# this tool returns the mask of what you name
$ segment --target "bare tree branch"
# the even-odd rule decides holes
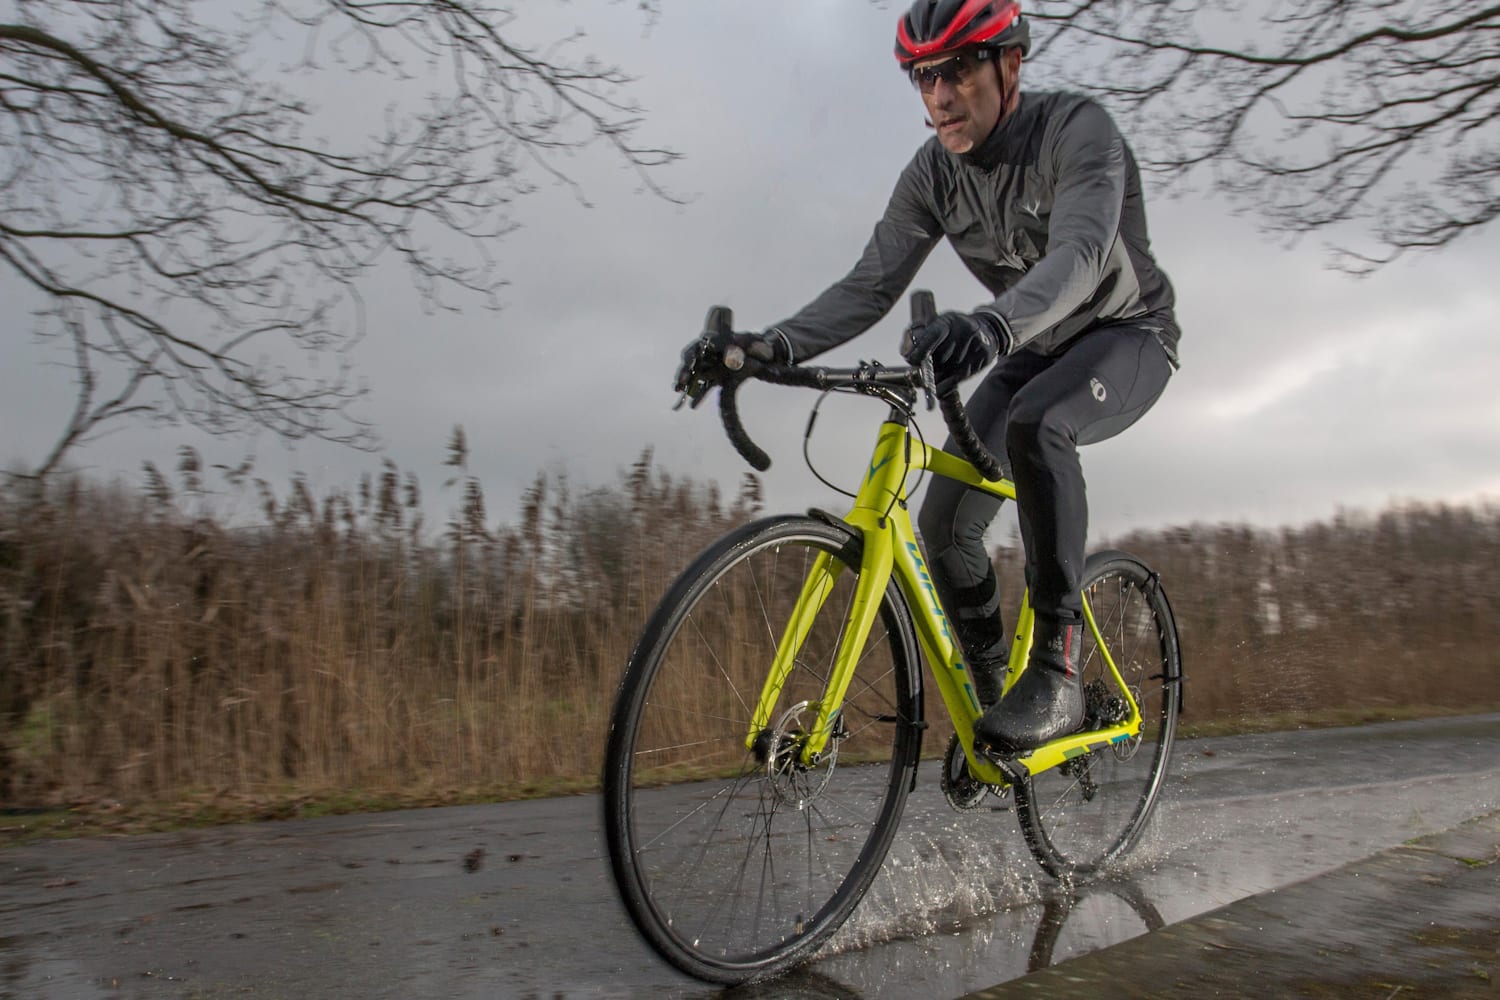
[[[262,0],[242,6],[177,0],[11,0],[11,23],[0,23],[0,266],[42,296],[34,333],[69,340],[79,393],[70,422],[36,474],[47,474],[79,442],[121,418],[181,419],[218,434],[259,426],[291,440],[309,436],[367,447],[375,434],[351,409],[364,395],[347,357],[365,327],[358,282],[378,259],[399,261],[427,308],[452,309],[456,293],[493,306],[504,283],[487,244],[513,231],[512,204],[533,189],[535,171],[573,185],[558,158],[598,142],[635,170],[648,191],[670,198],[656,177],[678,154],[636,140],[645,113],[628,98],[629,76],[590,57],[573,35],[540,48],[519,42],[524,20],[512,11],[453,0]],[[298,95],[356,78],[368,102],[357,114],[332,119]],[[335,359],[331,375],[305,374],[325,354]]]
[[[1264,4],[1221,0],[1035,0],[1028,7],[1041,37],[1029,70],[1053,83],[1099,93],[1123,120],[1143,165],[1177,181],[1207,173],[1211,184],[1260,216],[1271,230],[1291,235],[1338,229],[1340,266],[1363,272],[1411,250],[1435,249],[1495,219],[1500,200],[1500,3],[1465,0],[1278,0]]]

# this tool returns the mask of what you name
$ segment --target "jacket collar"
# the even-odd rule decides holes
[[[1005,160],[1005,152],[1019,149],[1025,136],[1025,128],[1021,120],[1028,116],[1027,96],[1023,91],[1014,111],[1002,119],[982,142],[958,157],[966,164],[984,170],[991,170]]]

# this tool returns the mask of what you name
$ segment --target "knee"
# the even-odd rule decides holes
[[[961,489],[954,489],[950,480],[934,479],[929,485],[924,499],[918,513],[918,527],[929,553],[954,544],[953,531]]]
[[[1012,456],[1064,452],[1076,449],[1076,430],[1058,408],[1050,408],[1018,399],[1009,413],[1006,434],[1006,449]]]

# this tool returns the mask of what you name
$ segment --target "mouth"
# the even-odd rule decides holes
[[[944,118],[939,121],[937,127],[938,131],[942,131],[951,130],[964,124],[967,119],[963,116],[950,116]]]

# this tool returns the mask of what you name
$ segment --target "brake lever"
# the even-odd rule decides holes
[[[907,336],[911,337],[913,329],[931,322],[937,316],[934,296],[930,290],[918,290],[911,295],[911,323],[907,331]],[[931,411],[937,406],[934,368],[929,348],[920,361],[919,369],[927,410]]]
[[[692,379],[689,388],[682,391],[672,410],[680,410],[684,402],[690,401],[690,408],[695,409],[701,404],[709,387],[709,383],[702,379]],[[744,366],[746,359],[745,351],[737,345],[731,344],[725,349],[722,361],[723,366],[730,371],[740,371]],[[699,362],[711,347],[706,336],[700,343]]]
[[[689,404],[691,409],[696,409],[702,403],[710,386],[709,381],[697,375],[699,368],[704,367],[712,347],[710,334],[706,331],[698,340],[696,354],[688,371],[678,398],[672,409],[674,412],[680,410],[685,403]]]
[[[926,403],[926,408],[929,412],[936,408],[936,392],[934,367],[930,354],[922,359],[919,370]]]

